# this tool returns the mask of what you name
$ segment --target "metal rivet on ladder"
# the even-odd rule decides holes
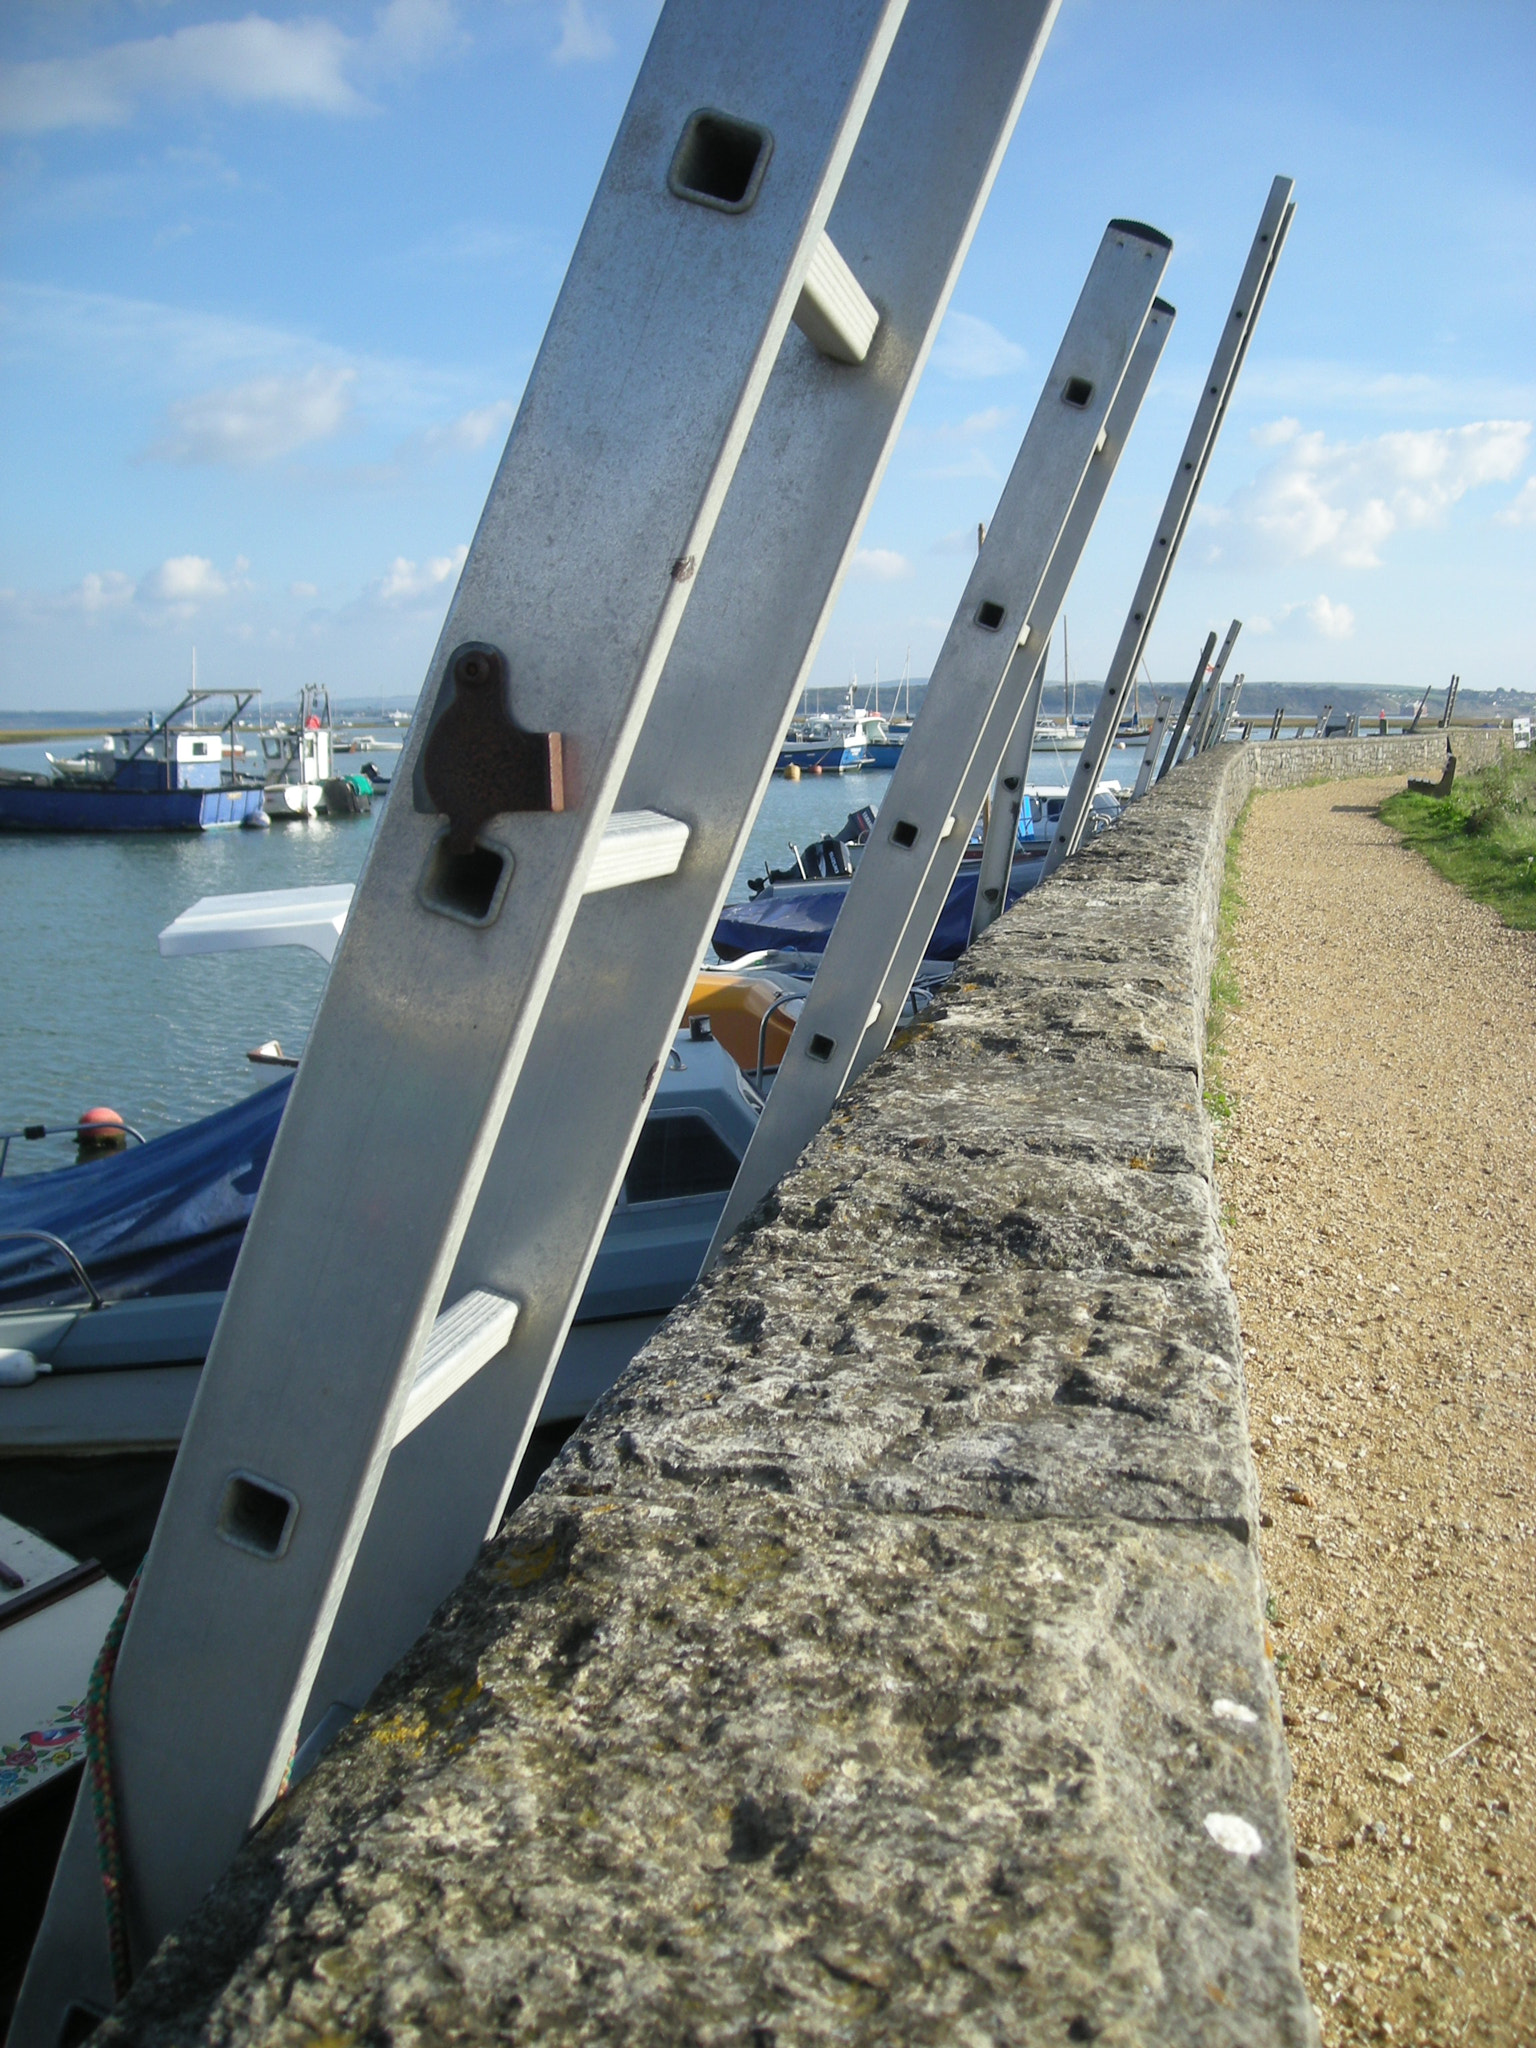
[[[729,213],[746,212],[756,198],[774,144],[769,130],[706,107],[695,112],[688,120],[668,174],[669,189],[681,199]]]
[[[831,240],[824,232],[818,242],[792,319],[821,355],[838,362],[856,366],[866,359],[879,324],[880,314]]]

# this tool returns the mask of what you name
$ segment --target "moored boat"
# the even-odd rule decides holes
[[[192,689],[162,720],[112,734],[73,760],[49,760],[49,774],[0,769],[0,830],[56,833],[183,831],[267,823],[261,784],[236,767],[243,753],[235,738],[236,726],[260,692]],[[195,723],[200,709],[214,699],[232,706],[213,726]]]
[[[793,721],[776,760],[778,772],[793,767],[805,772],[842,774],[880,765],[893,766],[899,750],[878,715],[853,708],[851,702],[835,712],[800,717]],[[877,762],[877,754],[890,756]]]
[[[0,1458],[161,1453],[177,1444],[293,1081],[289,1073],[246,1100],[124,1154],[84,1167],[0,1183]],[[544,1422],[571,1421],[584,1414],[693,1283],[792,1027],[806,983],[766,968],[750,974],[710,971],[699,977],[623,1180],[544,1407]],[[161,936],[167,954],[295,943],[332,958],[352,894],[343,887],[202,900]]]

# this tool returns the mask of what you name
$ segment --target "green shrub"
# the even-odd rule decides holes
[[[1459,778],[1446,798],[1432,798],[1405,792],[1388,799],[1381,808],[1381,817],[1442,874],[1474,898],[1493,907],[1507,926],[1536,930],[1536,752],[1517,754],[1505,749],[1489,767]]]

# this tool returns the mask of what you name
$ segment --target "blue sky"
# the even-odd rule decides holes
[[[202,683],[260,684],[277,703],[317,680],[347,695],[413,697],[656,11],[628,0],[392,0],[390,5],[6,0],[0,37],[0,709],[167,704],[184,685],[195,643]],[[1181,316],[1067,606],[1074,672],[1103,674],[1272,174],[1296,178],[1297,219],[1149,651],[1154,676],[1185,678],[1207,628],[1245,619],[1237,662],[1253,679],[1346,680],[1406,693],[1459,669],[1466,687],[1536,690],[1536,119],[1536,9],[1525,0],[1440,5],[1306,0],[1067,0],[821,652],[816,681],[927,672],[1105,222],[1116,214],[1153,222],[1175,239],[1164,288]]]

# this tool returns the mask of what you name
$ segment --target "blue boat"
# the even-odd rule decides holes
[[[823,952],[850,885],[849,880],[832,880],[809,885],[775,883],[747,904],[726,905],[712,934],[715,951],[727,963],[765,950],[818,955]],[[924,953],[925,960],[951,962],[968,947],[980,863],[967,862],[957,874]],[[1010,908],[1039,876],[1039,862],[1016,861],[1007,899]]]
[[[851,814],[839,832],[796,852],[795,869],[769,869],[765,877],[749,877],[750,903],[726,905],[715,927],[712,944],[721,960],[731,962],[764,950],[814,955],[821,953],[848,892],[862,847],[873,828],[876,812],[867,808]],[[1022,812],[1007,902],[1008,909],[1040,879],[1043,861],[1065,802],[1065,792],[1031,790]],[[924,961],[948,963],[958,958],[969,943],[981,848],[977,840],[968,849],[924,953]],[[1119,815],[1120,800],[1105,786],[1094,796],[1092,830],[1106,829]]]
[[[259,702],[259,691],[193,690],[160,722],[114,734],[73,760],[50,761],[50,774],[0,769],[0,830],[57,833],[186,831],[267,824],[261,777],[246,778],[237,771],[236,725],[251,704]],[[200,707],[212,699],[233,705],[213,726],[192,724]]]

